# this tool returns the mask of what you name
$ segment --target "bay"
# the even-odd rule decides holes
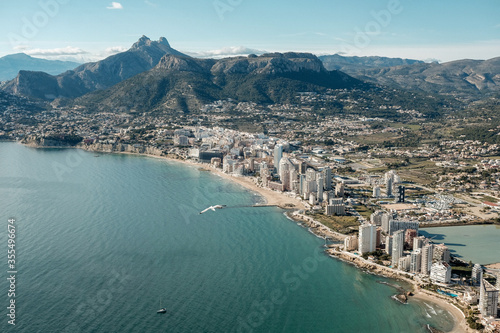
[[[239,186],[198,168],[166,160],[127,155],[95,154],[73,149],[33,149],[14,143],[0,142],[0,246],[7,252],[7,219],[16,218],[16,332],[425,332],[427,323],[443,330],[451,329],[451,315],[433,305],[414,302],[404,306],[390,298],[396,290],[376,282],[385,279],[365,273],[350,265],[322,254],[324,242],[284,216],[281,209],[250,207],[261,198]],[[7,259],[5,254],[1,268],[0,299],[4,314],[0,326],[2,333],[11,327],[7,323]],[[199,214],[201,210],[214,204],[225,204],[227,208]],[[161,302],[167,309],[167,314],[156,314]]]

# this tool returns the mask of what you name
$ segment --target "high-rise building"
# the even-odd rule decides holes
[[[380,210],[378,210],[371,214],[370,218],[370,222],[378,226],[382,226],[382,220],[384,217],[389,215],[388,213]]]
[[[373,191],[372,197],[376,198],[380,198],[381,196],[381,191],[380,186],[374,186]]]
[[[389,235],[387,235],[385,241],[385,251],[388,255],[392,255],[392,251],[393,237]]]
[[[341,182],[336,184],[335,193],[337,197],[344,197],[344,190],[345,186],[343,182]]]
[[[448,263],[450,262],[450,251],[448,247],[444,244],[434,245],[433,257],[434,261],[444,261]]]
[[[480,288],[479,305],[479,309],[483,317],[497,317],[498,307],[498,298],[499,290],[493,286],[486,280],[482,278]]]
[[[419,247],[419,249],[412,250],[411,255],[410,272],[413,273],[420,273],[421,269],[421,250]]]
[[[290,190],[291,186],[290,181],[290,170],[294,167],[291,163],[288,158],[281,158],[280,162],[279,163],[278,173],[280,178],[281,183],[283,184],[284,190]]]
[[[418,233],[419,226],[419,222],[417,221],[407,221],[391,220],[389,223],[389,234],[391,234],[391,235],[396,231],[401,230],[405,231],[408,229],[413,229],[417,231]]]
[[[392,197],[393,195],[392,190],[393,182],[392,178],[387,178],[386,181],[386,196],[388,197]]]
[[[471,278],[472,283],[475,285],[479,285],[481,282],[483,275],[483,269],[481,265],[479,264],[475,264],[472,269]]]
[[[358,248],[358,240],[357,236],[353,235],[354,236],[349,236],[344,239],[344,250],[347,251],[352,251]]]
[[[431,244],[427,244],[422,247],[422,251],[421,260],[422,258],[421,267],[421,273],[427,275],[429,275],[432,263],[433,255],[433,245]]]
[[[399,258],[398,265],[398,269],[402,270],[403,271],[408,271],[410,270],[411,262],[411,256],[409,255],[405,256],[403,256]]]
[[[420,249],[424,245],[423,242],[425,237],[423,236],[419,236],[421,237],[415,237],[413,240],[413,250]]]
[[[322,201],[323,197],[324,181],[323,174],[318,172],[316,180],[317,186],[316,184],[317,190],[317,195],[318,201]]]
[[[328,191],[332,190],[332,171],[330,167],[328,166],[324,168],[323,167],[322,173],[323,171],[324,183],[324,190],[327,191]]]
[[[452,270],[450,265],[447,263],[443,261],[439,262],[437,262],[431,265],[430,276],[431,281],[439,283],[443,283],[447,284],[450,283],[451,279],[451,274]]]
[[[402,230],[398,230],[393,234],[392,251],[392,265],[393,267],[397,267],[399,263],[399,258],[403,255],[404,245],[404,231]]]
[[[401,185],[399,185],[398,188],[398,190],[396,202],[399,203],[404,203],[405,201],[405,187]]]
[[[330,216],[333,215],[341,216],[345,215],[345,205],[342,198],[331,198],[325,209],[325,214]]]
[[[413,242],[414,238],[418,236],[418,234],[417,230],[413,229],[406,229],[405,234],[405,243],[407,243],[413,250]]]
[[[276,171],[279,175],[280,162],[282,158],[283,154],[283,145],[279,144],[276,144],[274,148],[274,165],[276,169]]]
[[[384,233],[389,234],[390,230],[390,223],[392,220],[392,214],[387,213],[381,216],[381,223],[382,229]]]
[[[359,227],[359,252],[362,254],[370,252],[374,252],[376,249],[376,226],[372,224],[364,224]]]

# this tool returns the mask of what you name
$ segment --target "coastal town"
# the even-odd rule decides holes
[[[325,119],[301,124],[274,119],[288,105],[272,106],[275,112],[266,117],[267,133],[240,130],[224,127],[228,109],[236,109],[243,113],[260,109],[253,104],[223,101],[202,107],[199,115],[188,117],[180,114],[176,117],[106,113],[88,114],[77,108],[56,108],[27,116],[21,108],[9,108],[0,115],[1,137],[36,147],[75,147],[95,152],[142,154],[179,160],[211,170],[262,194],[267,200],[267,205],[276,205],[289,211],[289,216],[302,223],[313,233],[329,241],[327,253],[379,274],[405,280],[414,285],[414,290],[399,299],[405,303],[411,293],[424,294],[458,309],[462,317],[457,319],[472,328],[494,332],[499,330],[498,297],[500,286],[500,266],[495,264],[484,267],[476,263],[465,262],[451,254],[447,246],[419,234],[420,228],[435,226],[450,226],[499,223],[500,180],[498,146],[470,140],[441,141],[437,146],[425,145],[409,148],[368,145],[353,138],[389,132],[405,135],[408,129],[389,125],[376,130],[369,125],[378,119],[346,117]]]

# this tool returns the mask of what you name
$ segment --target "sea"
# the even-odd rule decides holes
[[[391,298],[397,290],[379,281],[398,284],[399,282],[370,274],[324,254],[324,241],[284,215],[284,211],[274,207],[251,207],[256,203],[262,202],[262,198],[237,184],[196,167],[168,160],[134,155],[93,153],[75,149],[35,149],[11,142],[0,142],[0,254],[0,332],[373,332],[427,332],[427,324],[446,332],[453,327],[451,315],[433,303],[413,301],[405,305]],[[219,204],[227,207],[199,214],[204,208]],[[8,251],[15,249],[14,261],[8,262]],[[168,310],[163,314],[156,313],[161,306]]]

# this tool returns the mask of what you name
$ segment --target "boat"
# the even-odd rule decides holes
[[[160,309],[156,311],[158,312],[156,313],[166,313],[167,311],[168,310],[164,307],[161,307],[161,299],[160,302]]]

